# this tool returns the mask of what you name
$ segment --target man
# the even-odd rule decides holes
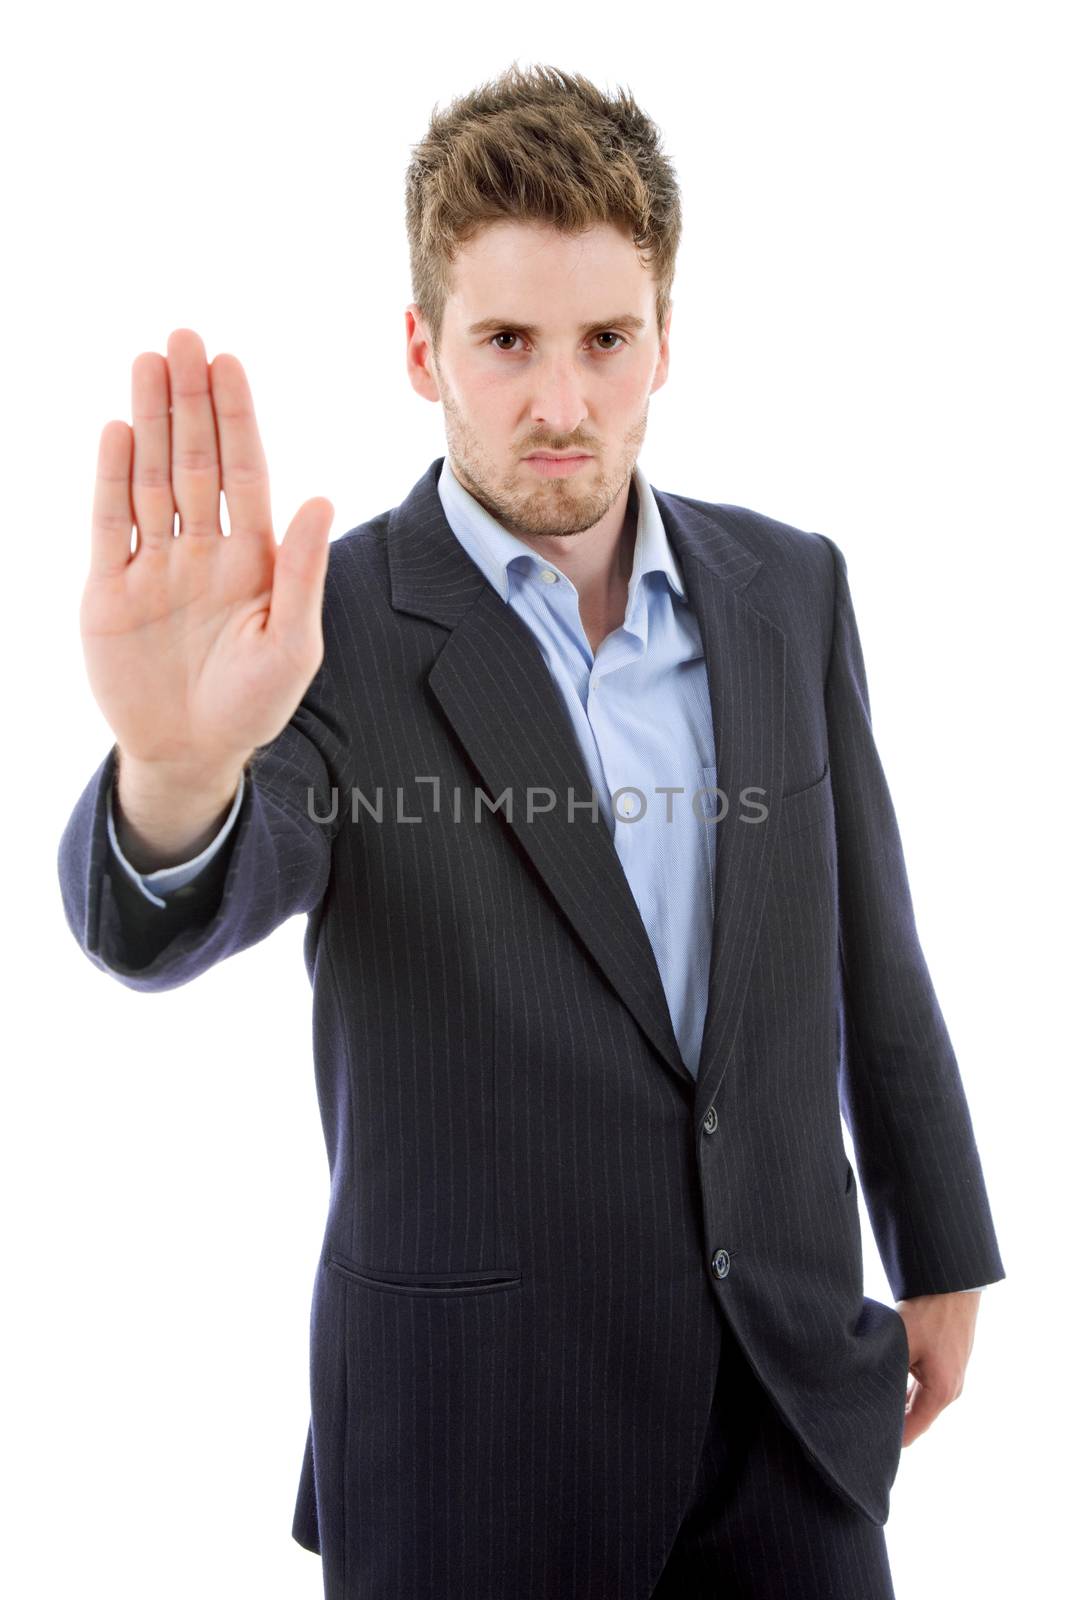
[[[959,1073],[916,934],[896,820],[872,734],[866,679],[843,555],[832,541],[749,511],[654,490],[638,466],[650,396],[666,381],[677,196],[652,126],[626,95],[610,101],[581,77],[511,71],[436,116],[408,171],[408,222],[416,297],[406,310],[408,372],[418,394],[442,403],[448,444],[399,505],[329,543],[330,503],[306,501],[277,547],[252,399],[241,366],[184,329],[133,366],[133,422],[104,428],[82,628],[89,678],[116,740],[76,804],[59,849],[67,920],[90,960],[133,989],[173,988],[305,912],[316,1076],[331,1175],[331,1198],[312,1300],[310,1424],[292,1534],[322,1558],[326,1600],[392,1595],[450,1600],[647,1600],[708,1594],[874,1600],[893,1595],[883,1529],[900,1452],[962,1388],[981,1286],[1004,1276]],[[846,1114],[866,1202],[898,1309],[864,1296],[857,1188],[840,1134]],[[219,489],[226,491],[232,533],[219,531]]]

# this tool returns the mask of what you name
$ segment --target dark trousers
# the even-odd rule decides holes
[[[895,1600],[884,1531],[848,1505],[828,1484],[777,1412],[724,1321],[722,1350],[707,1433],[691,1500],[664,1569],[649,1600]]]

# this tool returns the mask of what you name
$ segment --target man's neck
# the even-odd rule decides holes
[[[632,474],[629,491],[617,501],[598,526],[578,534],[533,536],[523,539],[538,553],[558,567],[576,587],[582,607],[588,604],[604,612],[610,605],[612,596],[623,595],[623,607],[632,569],[639,511],[638,490]]]
[[[627,499],[622,527],[606,565],[602,570],[589,574],[582,582],[574,579],[579,595],[579,612],[591,650],[595,654],[602,640],[623,623],[626,611],[633,564],[639,510],[636,484],[631,479],[631,489]]]

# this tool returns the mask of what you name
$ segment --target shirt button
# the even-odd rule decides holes
[[[550,569],[542,569],[540,573],[541,582],[552,583],[557,582],[558,574]]]
[[[730,1259],[728,1251],[720,1247],[712,1258],[712,1267],[715,1274],[720,1279],[725,1278],[729,1271]]]
[[[703,1129],[706,1134],[711,1134],[716,1130],[718,1121],[716,1109],[712,1106],[709,1110],[703,1122]]]

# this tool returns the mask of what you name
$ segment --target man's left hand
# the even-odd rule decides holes
[[[897,1302],[895,1307],[905,1323],[909,1348],[909,1371],[912,1376],[906,1402],[902,1444],[905,1448],[927,1430],[944,1407],[958,1398],[962,1391],[964,1376],[973,1343],[980,1293],[966,1292],[947,1292],[919,1296]]]

